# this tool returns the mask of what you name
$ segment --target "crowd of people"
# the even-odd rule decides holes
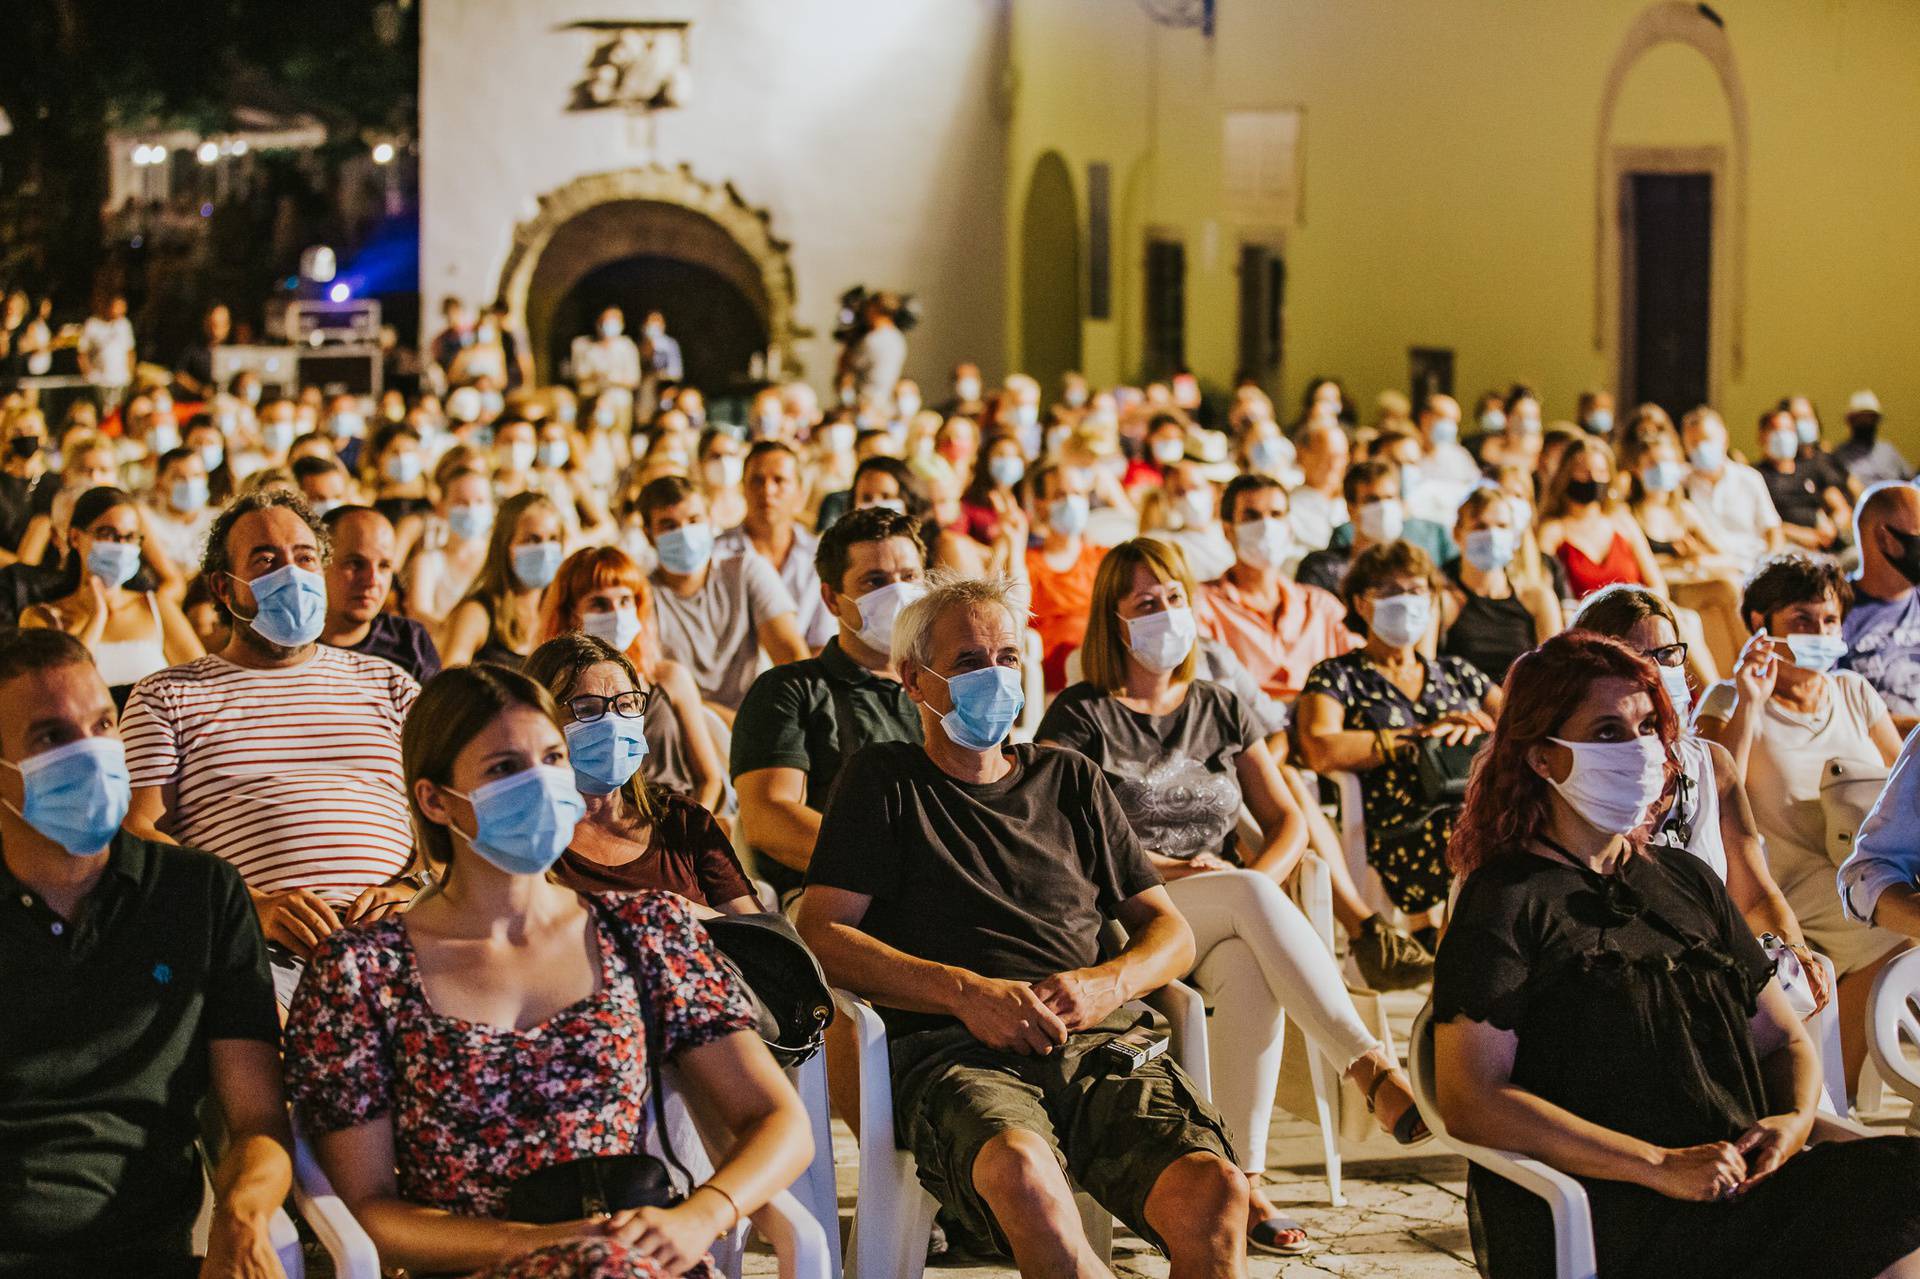
[[[934,404],[906,377],[892,298],[876,294],[829,399],[797,380],[710,410],[657,311],[633,340],[613,307],[574,345],[567,382],[538,386],[504,309],[447,304],[421,392],[364,397],[138,363],[122,304],[88,322],[92,390],[51,415],[28,384],[0,404],[0,1274],[195,1273],[188,1233],[202,1201],[203,1101],[219,1114],[207,1274],[264,1274],[296,1125],[389,1266],[515,1279],[702,1274],[711,1243],[792,1181],[811,1155],[810,1124],[702,920],[785,910],[830,977],[886,1019],[898,1123],[952,1247],[1010,1256],[1026,1275],[1102,1275],[1072,1199],[1083,1188],[1188,1276],[1244,1274],[1247,1252],[1298,1254],[1318,1246],[1261,1188],[1288,1015],[1402,1145],[1430,1136],[1409,1080],[1354,993],[1432,987],[1438,1103],[1451,1133],[1542,1158],[1588,1185],[1604,1274],[1920,1275],[1920,1140],[1810,1141],[1823,1074],[1803,1021],[1835,1004],[1849,1090],[1867,1057],[1866,997],[1878,972],[1919,937],[1920,495],[1869,391],[1848,401],[1844,439],[1794,395],[1737,438],[1714,409],[1621,411],[1595,391],[1555,424],[1526,385],[1460,403],[1383,393],[1365,416],[1336,380],[1317,381],[1288,421],[1252,382],[1211,397],[1189,373],[1141,387],[985,379],[964,363]],[[644,1157],[660,1064],[732,1140],[675,1199],[535,1220],[520,1209],[553,1168]],[[1485,1273],[1538,1276],[1552,1232],[1538,1204],[1475,1168],[1471,1209]],[[1128,1045],[1167,1037],[1141,998],[1180,979],[1210,1004],[1211,1080]],[[1292,893],[1310,859],[1325,869],[1341,940],[1331,950]],[[852,1038],[837,1024],[826,1044],[835,1110],[857,1120]],[[24,300],[7,303],[6,341],[33,350]]]

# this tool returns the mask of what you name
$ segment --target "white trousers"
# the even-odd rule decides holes
[[[1196,964],[1190,979],[1203,992],[1214,1012],[1209,1021],[1212,1097],[1228,1124],[1246,1173],[1265,1171],[1267,1141],[1281,1064],[1285,1015],[1292,1013],[1306,1036],[1343,1071],[1381,1044],[1363,1023],[1348,995],[1338,965],[1305,915],[1271,877],[1250,870],[1199,873],[1172,881],[1166,888],[1196,937]]]

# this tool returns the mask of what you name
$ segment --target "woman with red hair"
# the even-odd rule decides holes
[[[561,565],[544,597],[539,637],[541,643],[577,630],[601,639],[627,658],[652,691],[653,713],[645,718],[648,752],[641,771],[649,782],[687,795],[711,812],[721,813],[727,806],[726,768],[690,671],[661,653],[652,623],[650,594],[644,572],[618,547],[604,546],[578,550]]]
[[[1437,1104],[1453,1137],[1531,1155],[1582,1180],[1589,1195],[1600,1275],[1920,1276],[1920,1142],[1903,1136],[1826,1144],[1804,1151],[1822,1086],[1818,1056],[1716,874],[1696,856],[1648,841],[1649,818],[1673,779],[1678,720],[1651,661],[1616,640],[1577,630],[1553,638],[1512,664],[1497,729],[1480,757],[1450,845],[1450,863],[1464,879],[1436,964],[1433,1003]],[[1551,1228],[1544,1205],[1526,1191],[1475,1166],[1470,1172],[1469,1220],[1481,1272],[1494,1277],[1552,1274]]]

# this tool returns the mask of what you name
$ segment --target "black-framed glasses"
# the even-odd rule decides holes
[[[1683,667],[1687,659],[1688,647],[1685,642],[1679,642],[1643,651],[1643,655],[1658,665],[1673,668]]]
[[[568,708],[576,722],[589,723],[603,718],[609,710],[623,718],[641,718],[653,698],[654,689],[630,690],[610,697],[587,694],[576,695],[568,700]]]

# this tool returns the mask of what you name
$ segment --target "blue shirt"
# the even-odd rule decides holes
[[[1881,695],[1893,716],[1920,716],[1920,590],[1910,590],[1897,599],[1883,600],[1857,593],[1843,623],[1843,635],[1849,650],[1839,665],[1863,676]]]

